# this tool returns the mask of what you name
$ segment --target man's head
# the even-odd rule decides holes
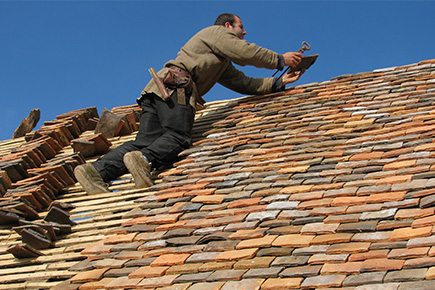
[[[243,25],[240,18],[237,15],[229,13],[225,13],[218,16],[215,22],[215,25],[220,25],[225,27],[229,29],[235,33],[240,39],[243,39],[246,32],[244,29]]]

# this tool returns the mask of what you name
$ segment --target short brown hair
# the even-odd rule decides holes
[[[226,22],[229,22],[231,26],[232,25],[233,25],[236,20],[236,17],[241,18],[236,15],[231,13],[224,13],[220,15],[219,15],[215,21],[214,25],[219,25],[224,26]]]

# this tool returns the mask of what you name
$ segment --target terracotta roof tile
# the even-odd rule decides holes
[[[71,280],[74,283],[79,283],[96,281],[100,280],[103,276],[106,271],[110,269],[107,267],[104,268],[89,270],[90,271],[81,272],[72,277]]]
[[[346,275],[319,275],[321,276],[308,277],[303,281],[301,285],[301,289],[314,288],[318,288],[318,287],[322,288],[331,287],[340,287],[346,277]]]
[[[430,267],[426,273],[425,279],[430,280],[431,280],[435,279],[435,267]]]
[[[388,258],[387,257],[389,250],[372,250],[370,251],[364,252],[351,254],[349,257],[348,261],[350,262],[357,261],[362,261],[372,259]]]
[[[227,251],[219,254],[216,258],[216,261],[233,261],[241,259],[247,259],[253,258],[258,250],[258,248],[247,248],[249,249],[235,250]]]
[[[137,287],[142,288],[147,288],[171,286],[176,278],[179,276],[177,275],[166,275],[161,277],[145,278],[136,285]],[[124,286],[124,288],[129,288],[127,287],[133,288],[130,286]]]
[[[211,275],[212,271],[208,271],[204,272],[194,273],[184,274],[178,275],[175,280],[176,283],[181,283],[202,282],[206,282],[207,278]]]
[[[422,258],[418,258],[410,259],[406,260],[403,268],[405,269],[416,268],[421,268],[425,267],[432,266],[435,264],[435,260],[434,257],[420,257]]]
[[[285,247],[308,247],[315,236],[311,235],[289,234],[291,235],[282,235],[277,238],[272,244],[272,246]]]
[[[364,261],[361,269],[363,272],[370,271],[385,271],[398,270],[402,269],[403,266],[405,261],[403,260],[399,260],[387,259],[380,258],[376,259],[368,259]]]
[[[385,276],[386,272],[385,271],[383,272],[379,272],[365,273],[354,275],[349,275],[345,280],[343,283],[343,286],[348,287],[352,286],[365,285],[362,287],[370,287],[370,285],[375,285],[372,287],[377,287],[376,284],[380,286]],[[384,286],[387,287],[384,289],[389,289],[388,286]],[[392,289],[398,289],[396,288],[398,287],[394,288]]]
[[[80,284],[80,289],[88,290],[92,290],[101,289],[107,288],[107,284],[114,280],[116,278],[102,278],[102,279],[98,281],[85,283],[81,285]]]
[[[409,240],[414,238],[431,236],[432,232],[432,228],[430,225],[429,227],[417,228],[406,228],[394,229],[391,235],[390,240],[394,241],[401,240]]]

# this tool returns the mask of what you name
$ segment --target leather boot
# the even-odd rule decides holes
[[[101,176],[94,166],[90,164],[84,164],[76,167],[74,171],[75,176],[85,191],[89,194],[93,194],[106,192],[110,192],[106,184]]]
[[[123,160],[125,165],[129,171],[132,175],[135,183],[135,188],[141,188],[148,187],[153,185],[150,172],[151,171],[151,167],[148,161],[144,155],[138,151],[133,151],[125,154]]]

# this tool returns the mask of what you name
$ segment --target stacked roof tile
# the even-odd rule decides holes
[[[147,189],[135,189],[128,173],[110,186],[114,193],[87,196],[77,184],[65,188],[57,200],[76,206],[69,212],[77,225],[51,248],[40,251],[45,255],[30,259],[18,259],[5,252],[5,247],[19,242],[19,236],[5,226],[0,230],[3,236],[0,251],[0,289],[137,289],[222,289],[321,289],[330,288],[353,289],[434,289],[435,266],[435,59],[416,64],[336,77],[328,81],[297,86],[281,93],[213,102],[197,113],[194,146],[180,154],[180,158],[172,168],[154,173],[155,185]],[[109,138],[113,148],[135,136]],[[65,147],[62,154],[69,154],[73,147]],[[88,130],[80,136],[92,136]]]

